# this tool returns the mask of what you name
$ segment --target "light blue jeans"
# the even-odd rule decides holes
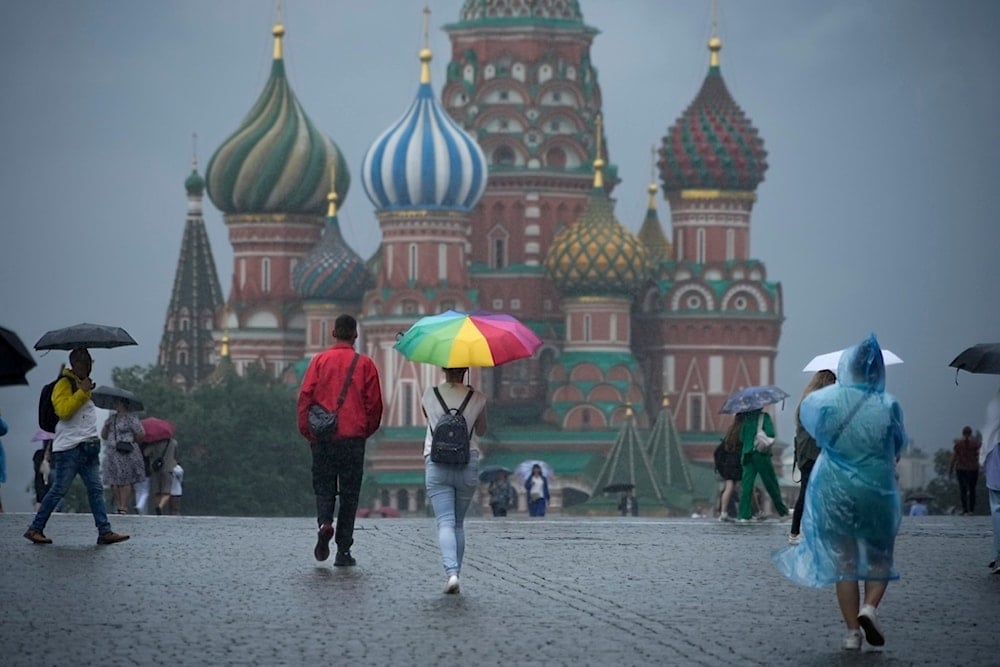
[[[438,464],[431,461],[429,456],[425,458],[426,466],[425,483],[428,497],[434,510],[437,526],[439,546],[441,551],[444,570],[448,576],[460,573],[465,547],[464,519],[478,483],[478,452],[472,450],[468,465],[461,467]]]
[[[70,450],[53,452],[53,483],[42,501],[38,511],[30,527],[42,533],[50,516],[68,491],[75,476],[79,474],[86,489],[90,508],[98,531],[102,535],[112,531],[106,512],[99,460],[97,455],[87,456],[82,452],[82,445],[77,445]]]
[[[988,496],[994,533],[994,557],[997,561],[997,565],[1000,565],[1000,490],[988,489]]]

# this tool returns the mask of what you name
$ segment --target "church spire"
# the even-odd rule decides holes
[[[193,149],[192,170],[184,183],[188,198],[188,210],[174,282],[159,351],[158,364],[165,369],[172,382],[188,390],[211,375],[214,346],[212,335],[216,314],[223,303],[222,293],[203,217],[201,204],[206,183],[198,171],[196,135],[192,135]]]

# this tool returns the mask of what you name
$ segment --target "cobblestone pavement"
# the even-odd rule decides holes
[[[895,559],[903,578],[890,586],[880,610],[887,646],[848,654],[839,649],[843,631],[832,587],[817,590],[798,587],[777,574],[768,556],[784,545],[788,524],[770,521],[749,525],[724,524],[708,519],[531,518],[478,518],[467,522],[467,551],[459,596],[442,595],[444,580],[432,519],[362,519],[357,525],[354,569],[313,561],[314,531],[312,520],[197,517],[111,517],[116,531],[132,534],[130,542],[99,547],[90,515],[54,515],[45,532],[56,544],[32,545],[22,537],[31,516],[0,514],[0,665],[23,665],[471,665],[521,664],[574,665],[1000,665],[1000,575],[989,574],[992,530],[987,517],[904,518]]]

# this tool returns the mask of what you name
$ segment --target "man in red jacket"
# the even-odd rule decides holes
[[[334,537],[337,548],[334,566],[352,566],[357,563],[350,553],[353,542],[353,532],[363,474],[366,439],[379,428],[383,411],[382,392],[376,366],[369,357],[355,352],[354,343],[358,336],[356,319],[343,313],[336,319],[334,327],[335,345],[312,358],[303,380],[297,405],[298,425],[301,434],[309,441],[312,454],[312,481],[317,504],[318,536],[314,554],[317,561],[325,561],[330,555],[329,543]],[[315,438],[309,426],[309,408],[316,403],[337,415],[336,433],[330,438]],[[337,494],[340,502],[335,531],[332,523]]]

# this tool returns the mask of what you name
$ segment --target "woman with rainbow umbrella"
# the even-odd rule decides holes
[[[395,348],[410,360],[441,366],[446,377],[441,384],[426,388],[421,403],[428,423],[423,450],[427,496],[435,512],[440,551],[447,581],[444,590],[446,594],[459,594],[459,578],[465,548],[464,519],[478,483],[479,439],[486,431],[486,396],[464,383],[468,367],[491,367],[531,356],[542,342],[525,326],[510,315],[483,312],[468,314],[450,310],[444,313],[419,319],[397,342]],[[447,462],[432,455],[434,436],[439,423],[445,426],[445,416],[457,414],[463,418],[468,439],[468,458],[458,457],[456,462]],[[455,433],[463,433],[459,426]]]

